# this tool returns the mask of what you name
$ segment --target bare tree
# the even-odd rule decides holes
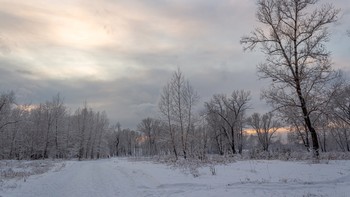
[[[120,148],[120,139],[121,129],[121,125],[119,122],[114,125],[111,126],[107,135],[109,150],[110,151],[109,154],[111,156],[119,156]]]
[[[51,104],[48,100],[43,106],[44,118],[45,123],[44,123],[46,128],[45,129],[45,143],[43,152],[43,156],[44,158],[48,158],[49,156],[49,148],[52,126],[53,128],[53,109]]]
[[[311,135],[315,156],[319,156],[319,146],[317,134],[311,118],[316,106],[326,102],[322,99],[317,98],[324,92],[325,84],[336,77],[336,73],[332,70],[329,58],[329,53],[326,49],[324,43],[328,41],[329,35],[326,26],[336,21],[339,10],[328,4],[312,11],[310,10],[319,0],[258,0],[258,9],[256,14],[258,21],[264,25],[264,28],[258,28],[254,30],[250,36],[246,36],[241,39],[241,44],[243,44],[245,49],[253,49],[259,44],[263,53],[266,54],[266,61],[258,66],[258,70],[262,78],[271,78],[273,82],[271,88],[263,92],[263,96],[271,105],[277,109],[288,107],[292,107],[299,111],[299,116],[303,117],[305,124]]]
[[[238,91],[237,90],[232,92],[231,96],[229,99],[225,100],[225,104],[227,107],[232,113],[231,112],[231,117],[234,121],[234,125],[235,131],[237,135],[238,141],[238,149],[240,155],[242,153],[243,145],[243,128],[244,128],[246,112],[249,108],[249,104],[248,104],[251,99],[250,93],[251,92],[242,90]]]
[[[77,109],[75,113],[76,129],[77,139],[79,143],[78,144],[78,155],[77,155],[79,160],[83,159],[85,155],[86,151],[86,144],[87,126],[88,122],[92,120],[89,120],[89,113],[88,108],[86,103],[85,101],[84,108],[82,109]]]
[[[182,153],[184,158],[187,158],[188,142],[188,137],[190,132],[193,127],[194,120],[193,107],[199,102],[199,97],[197,93],[194,89],[190,84],[188,80],[185,80],[184,76],[179,68],[178,70],[174,72],[171,79],[167,85],[163,89],[159,105],[162,113],[167,119],[169,130],[170,135],[175,155],[177,157],[176,145],[175,144],[176,131],[178,132],[180,139]]]
[[[212,120],[221,120],[215,123],[221,123],[218,129],[222,130],[223,134],[226,138],[227,141],[230,146],[232,154],[236,154],[236,137],[241,135],[240,139],[243,140],[243,120],[247,109],[249,108],[248,103],[250,100],[250,92],[242,91],[234,91],[228,99],[225,94],[220,94],[214,95],[210,102],[206,102],[205,105],[207,112],[208,116],[210,116]],[[242,147],[239,147],[240,154],[242,150]],[[217,128],[217,126],[212,126]]]
[[[332,101],[331,110],[332,108],[333,115],[340,119],[346,123],[350,126],[350,85],[346,85],[339,90],[337,94]]]
[[[219,118],[220,121],[216,123],[221,123],[219,127],[225,137],[227,143],[229,144],[232,154],[236,154],[235,133],[235,124],[234,120],[230,116],[230,112],[226,107],[224,102],[227,98],[226,99],[226,95],[220,94],[216,95],[213,95],[213,97],[210,102],[205,103],[206,111],[207,109],[208,116],[211,116],[211,119],[215,120],[213,119]]]
[[[310,133],[308,129],[302,116],[300,116],[300,111],[296,111],[294,106],[290,107],[279,108],[279,112],[283,115],[284,121],[289,127],[289,132],[290,130],[289,136],[289,140],[299,143],[300,141],[304,145],[307,150],[307,151],[311,151],[310,148]]]
[[[170,82],[170,87],[173,104],[172,109],[173,116],[174,118],[174,122],[176,122],[180,132],[180,139],[182,148],[183,156],[186,160],[187,156],[188,144],[188,136],[191,129],[193,125],[193,106],[197,103],[199,99],[198,95],[190,84],[188,80],[185,79],[179,68],[175,73],[174,71],[172,78]]]
[[[190,143],[190,152],[192,157],[196,158],[201,159],[201,160],[206,159],[206,154],[208,153],[209,147],[210,138],[209,133],[209,129],[206,123],[205,124],[205,119],[201,119],[200,123],[198,125],[193,131],[191,134]]]
[[[61,140],[63,140],[64,128],[66,112],[66,108],[63,103],[63,99],[60,96],[60,94],[57,94],[54,98],[53,96],[52,104],[53,112],[53,116],[54,136],[55,156],[57,158],[62,158],[63,156],[63,152],[62,148],[64,148],[59,146],[63,143],[61,143]]]
[[[159,136],[158,135],[160,128],[160,121],[149,117],[144,119],[138,125],[138,130],[139,130],[145,134],[145,143],[147,143],[147,145],[146,149],[147,155],[155,155],[158,153],[157,148],[157,144]]]
[[[290,124],[289,131],[290,132],[288,135],[289,141],[297,141],[298,143],[300,140],[307,150],[308,151],[310,151],[310,149],[309,132],[307,128],[307,127],[304,122],[294,118],[292,118],[287,122]]]
[[[119,136],[120,134],[119,155],[122,156],[135,156],[140,155],[140,143],[142,142],[142,138],[140,132],[136,132],[132,130],[128,129],[124,129],[120,132]]]
[[[18,149],[20,147],[18,143],[20,142],[21,129],[22,130],[24,130],[24,124],[16,123],[17,124],[12,124],[8,125],[7,130],[9,131],[10,135],[9,134],[10,140],[10,147],[9,158],[11,158],[11,159],[15,157],[18,159],[22,158],[21,157],[18,153],[20,152],[15,149]],[[13,118],[15,119],[23,119],[25,115],[24,116],[25,111],[19,108],[15,108],[11,114],[17,118]],[[1,141],[3,141],[2,139]]]
[[[109,128],[109,121],[107,117],[107,115],[105,111],[104,111],[100,114],[102,115],[97,116],[98,119],[95,132],[96,134],[96,136],[94,142],[92,146],[96,151],[91,151],[91,158],[94,158],[95,153],[96,154],[96,158],[98,159],[102,157],[107,155],[107,151],[105,151],[105,147],[104,149],[106,143],[104,139],[104,136],[106,136],[106,134]]]
[[[343,121],[339,119],[333,119],[330,125],[329,124],[329,129],[330,133],[338,146],[340,149],[341,150],[345,152],[346,151],[350,152],[350,128],[348,124]]]
[[[260,113],[255,113],[250,117],[249,117],[247,121],[250,126],[254,129],[258,137],[258,140],[263,149],[263,151],[268,151],[274,135],[281,126],[281,125],[278,121],[273,119],[273,113],[270,112],[263,115],[258,114]]]
[[[116,153],[116,156],[119,156],[119,151],[120,137],[121,129],[121,125],[119,122],[115,125],[116,127],[114,140],[115,140]]]
[[[173,125],[172,110],[172,100],[170,88],[170,84],[168,83],[167,85],[163,87],[163,92],[162,90],[161,97],[159,103],[159,108],[161,113],[165,119],[165,120],[167,127],[166,129],[168,134],[169,134],[171,147],[172,151],[174,154],[176,160],[178,159],[177,142],[176,138],[176,134],[175,129]]]
[[[346,83],[343,87],[339,88],[337,94],[333,98],[330,106],[328,112],[331,119],[330,128],[331,126],[331,133],[342,150],[345,150],[350,151],[350,85]]]
[[[225,144],[226,144],[224,131],[225,127],[223,127],[221,126],[226,124],[225,123],[221,117],[216,113],[208,113],[206,116],[206,123],[208,124],[210,135],[210,139],[213,139],[214,145],[215,148],[216,146],[217,153],[221,155],[224,155],[225,151]],[[206,107],[212,107],[207,105],[206,103]]]

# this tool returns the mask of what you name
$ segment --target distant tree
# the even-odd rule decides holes
[[[298,116],[302,117],[311,135],[315,157],[319,155],[319,145],[317,133],[312,121],[312,116],[319,106],[326,102],[322,95],[327,87],[326,84],[337,77],[336,73],[332,70],[329,58],[329,53],[326,49],[324,43],[329,40],[329,34],[327,30],[327,25],[336,22],[339,11],[329,4],[321,6],[313,11],[311,9],[319,0],[258,0],[258,9],[256,14],[258,21],[264,25],[264,28],[258,28],[254,30],[250,36],[246,36],[241,39],[241,44],[243,44],[245,49],[254,49],[257,45],[261,46],[261,50],[266,56],[266,61],[258,66],[258,70],[262,78],[268,78],[272,79],[272,84],[271,88],[263,92],[263,96],[276,110],[288,107],[293,108],[298,111]]]
[[[64,135],[65,131],[66,106],[64,106],[63,100],[60,96],[60,94],[57,94],[57,95],[53,97],[51,105],[52,105],[53,120],[54,140],[54,145],[55,157],[58,158],[62,158],[64,154],[62,141],[63,141],[65,137]]]
[[[216,147],[217,154],[224,155],[225,151],[226,141],[225,134],[224,134],[226,127],[221,126],[226,124],[225,123],[224,121],[218,114],[214,113],[208,113],[206,117],[206,122],[209,128],[209,132],[210,138],[213,142],[213,146]],[[207,105],[206,108],[208,107]]]
[[[98,159],[102,157],[106,157],[108,153],[107,149],[106,151],[107,142],[105,139],[105,137],[110,126],[109,125],[109,121],[107,115],[105,111],[104,111],[100,113],[96,113],[98,114],[97,119],[96,128],[94,132],[96,133],[94,142],[92,145],[91,158],[96,158]]]
[[[277,130],[281,128],[281,123],[274,119],[273,113],[270,112],[263,115],[258,114],[260,113],[255,113],[250,117],[247,119],[248,125],[252,127],[255,131],[257,135],[259,143],[262,147],[264,151],[268,151],[269,147],[272,142],[273,137],[277,131]]]
[[[75,122],[78,145],[78,153],[77,155],[79,160],[83,159],[86,153],[86,146],[88,126],[88,122],[92,121],[90,120],[89,111],[86,103],[85,101],[84,108],[80,109],[77,109],[75,113]]]
[[[329,107],[328,113],[331,118],[331,123],[330,125],[331,129],[331,133],[342,150],[350,151],[350,84],[346,84],[341,88],[336,89],[338,90],[337,94],[333,98],[330,106]]]
[[[333,138],[341,151],[346,151],[350,152],[350,126],[346,123],[345,122],[340,120],[341,119],[333,119],[331,123],[331,125],[329,125],[329,132],[330,134]]]
[[[120,133],[120,150],[119,152],[120,156],[136,156],[141,155],[140,148],[141,143],[142,141],[142,137],[140,133],[141,132],[136,132],[132,130],[128,129],[123,129]]]
[[[241,90],[242,91],[234,91],[229,98],[225,94],[220,94],[214,95],[211,101],[205,103],[205,107],[208,115],[212,124],[220,124],[211,126],[222,131],[222,135],[224,135],[231,149],[232,154],[236,154],[236,149],[237,143],[236,139],[238,136],[240,140],[243,140],[243,127],[244,121],[243,123],[244,117],[246,112],[249,107],[250,96],[250,92],[245,91]],[[241,154],[242,146],[239,146],[239,151]],[[243,145],[242,141],[239,145]],[[214,120],[217,122],[212,122]]]
[[[310,151],[310,143],[309,138],[310,135],[306,125],[305,124],[303,120],[300,120],[293,118],[289,121],[287,122],[290,124],[289,126],[288,141],[292,142],[301,143],[302,143],[307,150]]]
[[[190,143],[190,153],[192,157],[197,158],[202,160],[206,158],[206,154],[207,154],[210,148],[209,146],[210,142],[209,129],[207,124],[206,124],[204,119],[197,124],[199,125],[195,127],[191,133]]]
[[[152,118],[149,117],[144,119],[138,125],[138,130],[144,133],[145,137],[145,142],[147,145],[145,149],[146,149],[147,155],[155,155],[158,153],[157,144],[157,143],[159,139],[160,125],[161,125],[159,120]]]
[[[121,124],[119,122],[114,125],[112,125],[107,136],[110,153],[108,153],[112,156],[119,156],[120,150],[120,144],[121,128]]]
[[[15,158],[20,159],[24,156],[19,153],[22,152],[18,149],[21,147],[21,137],[23,130],[27,129],[24,127],[24,123],[26,122],[22,121],[15,124],[12,124],[8,125],[7,129],[6,129],[9,133],[8,137],[10,137],[6,140],[9,140],[10,144],[10,151],[8,157],[9,158]],[[12,119],[23,120],[25,120],[26,112],[26,111],[17,107],[18,108],[13,109],[11,114],[14,116]]]

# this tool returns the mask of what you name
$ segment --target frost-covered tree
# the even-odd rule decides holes
[[[78,109],[74,114],[70,114],[62,99],[58,93],[53,99],[44,103],[27,105],[19,104],[14,104],[14,93],[7,93],[0,96],[0,125],[2,125],[0,136],[0,159],[34,159],[57,158],[72,158],[89,159],[105,157],[109,154],[109,147],[107,143],[108,138],[107,133],[110,129],[108,118],[106,112],[95,112],[92,108],[88,108],[86,104],[83,109]]]

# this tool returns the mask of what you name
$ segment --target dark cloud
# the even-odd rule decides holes
[[[156,112],[158,96],[163,82],[166,83],[166,79],[170,73],[165,70],[156,69],[140,71],[137,75],[121,78],[110,81],[106,81],[90,79],[71,79],[61,80],[40,78],[35,80],[26,77],[27,74],[36,75],[29,70],[10,69],[18,66],[14,64],[3,60],[0,63],[0,77],[2,82],[0,88],[1,91],[13,90],[16,92],[19,102],[35,104],[44,102],[50,99],[59,92],[64,99],[66,104],[74,110],[82,106],[85,101],[94,109],[107,112],[113,122],[119,121],[126,127],[134,127],[139,120]]]

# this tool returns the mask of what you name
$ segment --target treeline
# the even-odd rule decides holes
[[[52,100],[38,105],[17,105],[15,101],[15,96],[13,92],[2,94],[0,102],[1,123],[2,127],[0,131],[1,142],[0,157],[3,159],[28,159],[51,158],[68,158],[72,157],[83,158],[98,157],[104,152],[103,148],[102,135],[106,131],[108,124],[105,113],[95,112],[85,106],[81,109],[76,110],[74,114],[69,114],[67,108],[63,103],[63,101],[59,95],[55,96]]]
[[[105,112],[97,112],[87,106],[87,104],[71,113],[59,95],[54,96],[52,100],[36,105],[20,105],[16,103],[14,92],[9,92],[0,94],[0,159],[31,159],[54,158],[96,159],[109,156],[114,147],[110,147],[110,143],[115,146],[115,138],[114,133],[125,133],[125,137],[133,138],[135,132],[123,131],[118,130],[114,131],[116,127],[110,125],[108,118]],[[130,149],[132,143],[123,143],[128,139],[121,138],[121,142],[118,149],[120,155],[134,154]]]
[[[252,152],[277,152],[294,151],[298,150],[311,151],[312,143],[310,133],[305,124],[302,116],[295,111],[291,110],[262,114],[254,112],[251,106],[251,96],[249,91],[241,90],[236,90],[229,94],[216,94],[199,109],[199,96],[180,70],[177,70],[163,89],[159,101],[159,114],[144,119],[139,123],[136,131],[129,129],[122,129],[120,124],[110,124],[106,113],[95,111],[86,104],[72,113],[58,94],[49,101],[36,105],[20,105],[16,103],[14,92],[1,93],[0,98],[0,159],[28,159],[61,158],[95,159],[113,156],[147,156],[162,155],[173,156],[175,160],[180,157],[205,159],[208,154],[230,155],[241,154],[245,151]],[[315,109],[316,113],[311,116],[316,129],[322,152],[331,151],[350,152],[350,85],[344,82],[329,91],[327,104]],[[282,139],[280,134],[276,136],[278,129],[288,133],[286,139]]]
[[[206,102],[200,113],[194,111],[199,97],[190,84],[184,77],[180,70],[176,70],[168,83],[164,86],[159,103],[160,118],[146,118],[139,125],[137,129],[143,133],[142,155],[172,155],[176,158],[181,157],[204,158],[209,154],[229,155],[240,154],[244,152],[279,152],[283,153],[294,151],[312,151],[312,142],[310,132],[305,124],[303,113],[292,107],[262,114],[255,112],[251,107],[251,96],[249,91],[241,90],[236,90],[229,94],[214,94],[210,100]],[[314,102],[313,110],[310,116],[316,130],[321,152],[334,151],[350,152],[350,85],[343,80],[338,80],[337,85],[331,86],[322,96],[324,101],[321,106],[318,102],[322,99]]]

